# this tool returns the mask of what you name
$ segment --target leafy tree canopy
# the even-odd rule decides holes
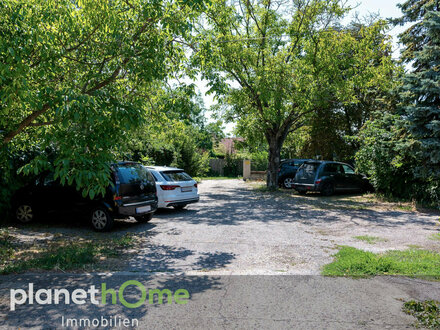
[[[129,131],[150,119],[143,110],[151,86],[167,78],[170,73],[179,70],[185,54],[180,41],[187,38],[193,22],[202,6],[202,1],[85,0],[31,0],[25,1],[5,0],[0,3],[0,126],[4,156],[7,149],[26,149],[33,143],[41,150],[40,154],[24,167],[24,173],[37,173],[51,167],[63,183],[74,183],[91,197],[103,191],[108,182],[108,163],[114,160],[115,150],[125,142]]]
[[[358,102],[356,90],[376,86],[386,81],[391,64],[390,56],[382,56],[389,52],[390,44],[382,35],[385,25],[381,20],[354,33],[340,27],[337,22],[347,11],[341,1],[331,0],[294,1],[289,3],[267,0],[225,2],[217,0],[208,5],[198,39],[198,47],[192,60],[203,69],[205,78],[211,82],[211,91],[226,96],[220,100],[227,118],[238,122],[238,128],[242,135],[257,139],[262,136],[266,139],[269,151],[267,186],[276,188],[281,148],[288,134],[305,125],[310,115],[330,102],[353,103]]]

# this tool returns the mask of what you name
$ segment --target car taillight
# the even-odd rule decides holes
[[[122,200],[122,197],[120,196],[114,196],[114,200],[116,201],[117,200]]]
[[[179,185],[160,185],[161,189],[164,190],[173,190],[180,187]]]
[[[322,181],[322,179],[319,179],[315,181],[315,184],[320,184]]]
[[[195,182],[194,187],[197,188],[198,186],[197,182],[196,184]]]

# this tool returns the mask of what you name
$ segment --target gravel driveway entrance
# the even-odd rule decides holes
[[[430,239],[439,229],[438,215],[384,209],[363,204],[344,201],[344,196],[323,197],[319,196],[292,196],[280,193],[269,194],[257,191],[248,184],[240,180],[210,180],[200,183],[201,203],[190,205],[187,210],[179,211],[172,209],[160,210],[149,224],[131,227],[129,231],[136,231],[144,237],[144,241],[137,255],[128,262],[126,271],[157,272],[196,274],[299,274],[312,275],[319,274],[321,266],[330,262],[339,245],[347,245],[376,252],[391,249],[403,249],[413,246],[440,250],[440,241]],[[378,241],[373,244],[353,238],[366,235],[377,237]]]

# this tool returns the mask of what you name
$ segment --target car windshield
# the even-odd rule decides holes
[[[125,165],[118,165],[117,170],[118,168],[118,174],[121,184],[135,183],[143,181],[154,181],[149,171],[145,168],[138,164],[127,164]]]
[[[168,181],[191,181],[192,179],[188,174],[183,171],[165,171],[161,172],[162,176]]]

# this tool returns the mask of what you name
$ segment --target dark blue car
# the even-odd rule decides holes
[[[333,195],[336,191],[355,192],[373,191],[373,187],[369,182],[365,175],[356,173],[353,167],[345,163],[330,161],[318,161],[306,161],[297,171],[294,182],[294,187],[300,194],[304,194],[310,191],[319,191],[322,195],[327,196]]]
[[[294,178],[296,174],[297,169],[306,161],[308,161],[308,159],[287,159],[289,160],[284,160],[281,162],[278,174],[278,182],[279,186],[287,189],[291,189],[293,188],[293,184]]]

